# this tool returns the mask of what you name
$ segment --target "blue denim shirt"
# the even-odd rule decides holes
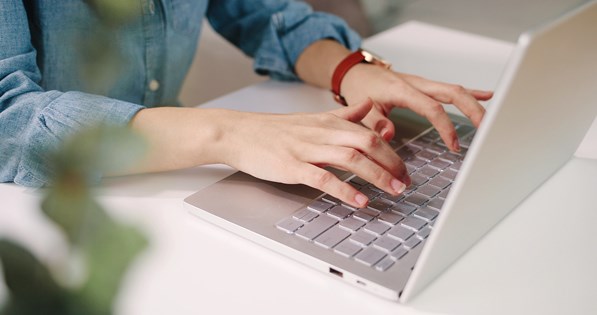
[[[314,12],[304,3],[285,0],[140,0],[139,17],[108,34],[124,61],[117,77],[103,95],[94,94],[88,89],[76,59],[80,48],[69,39],[92,34],[99,22],[85,0],[33,0],[29,1],[0,0],[0,182],[14,182],[22,185],[39,187],[47,183],[53,173],[46,160],[49,150],[57,148],[64,138],[82,128],[101,122],[120,125],[127,124],[137,111],[145,107],[177,104],[177,95],[193,58],[201,28],[201,20],[206,17],[215,30],[254,59],[254,71],[284,80],[297,80],[293,68],[298,56],[310,43],[323,38],[334,39],[353,50],[359,46],[360,39],[343,21],[333,16]]]

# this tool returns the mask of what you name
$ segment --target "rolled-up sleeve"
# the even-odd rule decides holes
[[[305,48],[315,41],[322,39],[334,39],[352,51],[360,47],[361,39],[343,20],[332,15],[312,11],[311,7],[304,3],[287,0],[257,0],[253,1],[239,0],[231,1],[211,1],[206,15],[214,29],[246,54],[254,58],[254,68],[257,73],[270,75],[272,78],[284,80],[298,80],[294,70],[295,63]]]
[[[85,127],[101,123],[124,125],[143,107],[139,105],[90,94],[78,92],[44,91],[40,85],[41,75],[36,62],[36,52],[31,42],[27,15],[21,1],[0,0],[0,59],[0,182],[13,182],[26,186],[41,187],[52,179],[53,171],[48,159],[51,151],[57,149],[66,137]]]

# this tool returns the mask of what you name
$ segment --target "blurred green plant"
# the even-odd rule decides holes
[[[142,138],[125,127],[98,126],[80,133],[65,143],[63,147],[52,158],[57,174],[55,181],[47,190],[41,206],[43,212],[64,234],[70,247],[70,260],[81,259],[85,272],[84,280],[79,283],[71,283],[67,280],[57,281],[48,268],[25,249],[12,241],[0,240],[0,258],[7,287],[10,293],[8,303],[0,311],[1,315],[25,314],[64,315],[104,315],[111,314],[113,301],[118,291],[122,277],[135,256],[146,247],[147,241],[138,230],[112,220],[94,198],[91,187],[95,176],[109,172],[116,172],[129,166],[141,157],[145,150],[145,143]]]
[[[69,247],[69,262],[78,261],[83,271],[83,277],[73,277],[67,273],[74,271],[68,266],[58,266],[64,274],[51,273],[57,268],[50,268],[23,247],[13,241],[0,239],[0,260],[5,281],[9,294],[6,304],[0,308],[0,315],[107,315],[112,313],[113,304],[123,277],[132,261],[147,245],[145,237],[136,229],[113,220],[94,198],[92,186],[102,174],[113,174],[124,170],[140,159],[146,150],[145,140],[125,126],[120,127],[100,125],[80,132],[64,142],[61,148],[51,155],[50,162],[54,166],[55,176],[50,187],[46,189],[41,208],[46,217],[64,233]],[[96,13],[99,23],[90,36],[78,38],[77,45],[81,48],[80,69],[91,91],[101,93],[106,91],[117,75],[123,59],[111,33],[116,29],[138,17],[141,11],[140,2],[136,0],[85,0],[90,8]]]

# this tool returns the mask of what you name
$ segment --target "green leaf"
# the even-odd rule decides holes
[[[122,279],[134,257],[146,247],[147,243],[146,239],[135,229],[121,225],[111,224],[102,226],[88,243],[82,249],[87,260],[88,264],[88,280],[81,289],[74,293],[79,301],[84,301],[89,309],[97,311],[96,314],[103,314],[110,311],[111,306],[121,284]]]
[[[65,142],[63,147],[56,155],[54,159],[57,166],[57,181],[61,181],[76,182],[76,184],[84,184],[90,180],[98,179],[97,177],[107,173],[118,173],[130,167],[143,156],[147,148],[146,142],[142,136],[134,132],[129,128],[125,126],[108,126],[100,125],[80,132],[75,136]],[[77,176],[83,176],[78,179]],[[80,180],[84,182],[77,182]]]
[[[36,315],[40,314],[51,315],[62,315],[67,314],[66,299],[68,295],[63,289],[58,286],[51,276],[48,270],[31,254],[27,250],[16,244],[7,240],[0,240],[0,257],[6,284],[10,294],[8,302],[0,312],[1,315]]]

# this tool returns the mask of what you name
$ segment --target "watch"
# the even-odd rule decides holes
[[[362,49],[358,49],[358,50],[350,54],[341,61],[338,65],[334,71],[331,84],[332,88],[331,90],[334,96],[334,99],[339,103],[343,105],[347,105],[345,98],[341,95],[340,91],[340,87],[343,79],[346,74],[351,68],[357,64],[362,63],[366,63],[381,66],[387,69],[391,67],[390,63],[384,60],[369,52]]]

